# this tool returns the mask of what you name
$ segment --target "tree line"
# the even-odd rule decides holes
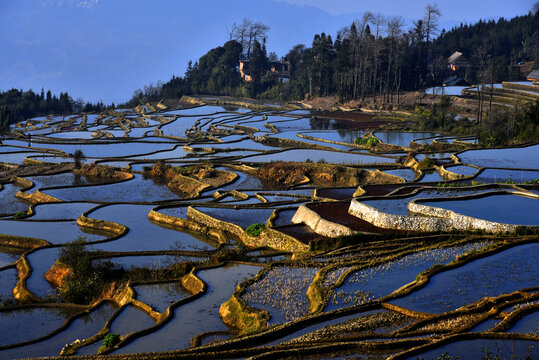
[[[0,131],[7,131],[10,124],[38,116],[54,114],[59,115],[66,115],[72,113],[102,111],[106,106],[101,102],[95,104],[89,103],[85,103],[80,99],[74,100],[69,96],[68,92],[61,92],[59,96],[55,95],[49,90],[45,93],[43,88],[39,94],[31,90],[25,91],[16,89],[12,89],[4,92],[0,91]]]
[[[531,60],[539,69],[539,7],[537,3],[529,14],[508,20],[501,18],[496,21],[480,21],[472,25],[460,25],[448,31],[439,28],[440,11],[437,6],[426,6],[423,17],[414,22],[411,28],[405,30],[404,21],[400,16],[388,17],[368,12],[360,19],[341,29],[334,37],[326,33],[315,34],[309,47],[303,44],[296,45],[284,56],[290,63],[290,82],[280,83],[267,74],[268,61],[278,59],[275,53],[267,54],[265,45],[269,28],[261,23],[246,19],[241,23],[232,25],[228,30],[229,40],[224,45],[211,50],[194,63],[190,62],[183,77],[174,76],[169,82],[148,86],[143,90],[137,90],[131,100],[132,104],[150,100],[196,94],[208,94],[257,97],[278,100],[300,100],[308,96],[322,96],[335,95],[344,100],[372,98],[374,102],[398,102],[400,91],[421,90],[434,85],[440,85],[444,79],[452,74],[448,68],[447,58],[455,51],[461,52],[472,65],[462,76],[471,84],[492,81],[522,80],[519,63]],[[249,59],[249,69],[254,81],[246,82],[239,77],[238,64],[241,59]]]

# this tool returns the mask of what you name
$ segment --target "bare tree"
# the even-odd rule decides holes
[[[378,79],[378,74],[380,59],[380,54],[382,49],[381,30],[382,26],[386,24],[386,19],[379,13],[372,17],[371,22],[375,28],[375,32],[373,44],[374,60],[374,68],[372,73],[373,77],[372,83],[373,89],[374,102],[376,103],[376,91]],[[380,88],[382,85],[380,81]]]
[[[233,24],[227,29],[229,34],[229,39],[238,41],[242,45],[244,52],[244,56],[249,60],[251,53],[255,40],[261,43],[265,43],[266,38],[269,27],[265,25],[260,22],[254,22],[248,18],[244,18],[242,23],[239,24],[235,23]]]
[[[484,86],[486,82],[487,75],[486,72],[486,68],[488,57],[487,40],[484,38],[483,43],[480,47],[475,50],[474,55],[475,59],[479,66],[478,77],[478,83],[477,87],[478,95],[477,120],[478,125],[482,123],[483,104],[483,100]]]
[[[359,91],[361,88],[361,95],[363,99],[365,95],[366,75],[366,70],[369,57],[369,50],[366,39],[366,35],[368,23],[374,18],[371,12],[365,12],[361,20],[356,20],[352,25],[348,34],[348,38],[352,44],[351,59],[350,63],[353,64],[352,76],[353,88],[353,98],[357,99],[359,95]]]
[[[399,43],[399,38],[401,37],[404,24],[403,18],[399,16],[388,18],[387,23],[387,34],[388,42],[387,40],[388,47],[387,66],[386,81],[387,101],[389,101],[390,93],[390,77],[392,69],[395,76],[396,81],[396,73],[399,68],[399,60],[400,55],[398,43]]]
[[[424,20],[426,35],[426,40],[428,44],[433,36],[437,35],[439,28],[438,29],[439,23],[439,19],[441,15],[441,11],[439,10],[438,5],[432,5],[428,4],[425,9],[425,16]]]
[[[438,33],[439,18],[442,16],[437,4],[433,5],[428,4],[425,9],[425,16],[424,20],[426,40],[426,49],[428,61],[434,58],[432,53],[432,49],[429,45],[432,37],[436,36]],[[434,64],[435,63],[431,62],[431,79],[434,80]]]

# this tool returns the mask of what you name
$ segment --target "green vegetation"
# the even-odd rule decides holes
[[[502,110],[497,108],[479,123],[470,121],[466,119],[454,120],[454,114],[449,114],[449,109],[444,96],[441,96],[438,104],[433,104],[430,106],[416,106],[414,111],[415,119],[412,124],[411,129],[419,131],[433,131],[446,133],[454,135],[471,135],[478,136],[480,145],[486,147],[498,147],[509,144],[516,143],[535,142],[539,137],[539,100],[532,103],[527,107],[521,108],[513,108],[509,110]]]
[[[14,220],[15,219],[22,218],[27,216],[27,211],[23,210],[23,211],[18,212],[13,215]]]
[[[468,184],[466,183],[452,182],[454,183],[443,182],[441,182],[437,184],[437,187],[446,188],[463,187],[468,186]]]
[[[423,170],[425,169],[432,168],[435,164],[435,160],[430,158],[431,157],[426,156],[424,159],[419,162],[419,169]]]
[[[439,83],[455,73],[441,63],[457,50],[473,65],[469,71],[458,73],[469,83],[484,83],[486,77],[495,83],[522,79],[518,62],[535,61],[535,68],[539,66],[539,47],[536,41],[536,25],[539,15],[533,10],[527,15],[507,20],[502,18],[497,21],[479,22],[472,25],[464,25],[439,33],[438,25],[441,14],[437,6],[425,7],[425,14],[408,29],[404,29],[404,21],[399,17],[386,18],[366,13],[364,17],[347,26],[334,38],[329,34],[324,33],[314,34],[311,45],[296,44],[284,56],[290,74],[288,82],[281,82],[270,70],[271,61],[278,61],[279,57],[276,53],[267,54],[265,42],[269,28],[263,24],[246,19],[240,24],[232,24],[228,42],[209,51],[196,62],[190,62],[183,77],[174,77],[165,84],[150,85],[135,93],[129,104],[135,105],[164,98],[178,98],[183,95],[204,94],[247,96],[276,100],[301,100],[308,97],[337,95],[340,101],[365,99],[368,95],[384,102],[399,102],[397,92],[423,89]],[[241,79],[237,68],[240,59],[249,60],[245,72],[252,80]]]
[[[34,93],[32,90],[24,91],[16,89],[12,89],[4,92],[0,91],[0,132],[8,130],[10,124],[38,116],[53,114],[66,114],[83,111],[85,112],[102,111],[105,107],[102,102],[95,104],[87,103],[85,104],[79,101],[74,101],[67,92],[61,93],[59,97],[52,94],[50,90],[46,92],[42,89],[40,94]]]
[[[263,229],[265,228],[265,225],[261,223],[258,223],[250,225],[245,229],[245,231],[249,236],[258,237]]]
[[[82,151],[83,150],[78,149],[73,153],[74,165],[75,169],[79,169],[81,168],[81,164],[86,158],[86,157]]]
[[[107,285],[113,280],[121,277],[124,270],[114,269],[111,262],[98,261],[93,259],[92,252],[87,248],[84,237],[79,237],[78,239],[65,245],[59,252],[58,261],[66,265],[72,270],[72,274],[68,277],[62,287],[58,290],[60,297],[63,302],[82,304],[90,304],[94,299],[98,298]]]
[[[98,353],[102,353],[105,350],[112,347],[117,344],[120,340],[120,335],[117,333],[107,333],[103,339],[103,342],[101,346],[98,351]]]
[[[354,144],[367,146],[372,147],[376,146],[379,142],[380,141],[376,138],[372,136],[368,136],[368,135],[361,138],[357,138],[354,140]]]

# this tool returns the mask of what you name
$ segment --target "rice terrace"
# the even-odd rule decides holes
[[[185,76],[138,91],[123,104],[77,103],[66,93],[56,95],[15,90],[0,91],[0,325],[0,359],[465,359],[539,359],[539,69],[539,2],[527,15],[439,31],[439,6],[427,5],[424,17],[407,30],[397,16],[383,20],[370,13],[338,33],[335,41],[323,33],[314,37],[312,48],[296,47],[280,59],[266,54],[266,37],[271,27],[246,19],[229,27],[230,40],[190,64]],[[506,65],[505,49],[483,43],[484,54],[474,47],[483,35],[494,43],[507,34],[504,45],[520,57]],[[78,2],[95,10],[104,2]],[[240,30],[251,31],[251,38],[243,37]]]

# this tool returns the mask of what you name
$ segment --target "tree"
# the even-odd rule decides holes
[[[13,114],[9,107],[6,104],[0,111],[0,132],[9,131],[9,127],[11,122],[13,122]]]
[[[242,46],[244,55],[246,59],[250,59],[253,49],[255,42],[259,42],[265,43],[265,39],[267,38],[267,34],[269,27],[265,25],[260,22],[254,22],[248,18],[244,18],[242,23],[238,24],[234,23],[228,30],[229,34],[229,39],[238,41]]]
[[[396,85],[399,76],[397,75],[401,68],[399,59],[402,57],[399,44],[400,38],[402,34],[402,28],[404,25],[403,17],[398,16],[387,19],[387,50],[388,48],[387,60],[386,81],[385,85],[387,93],[387,97],[386,101],[389,101],[390,94],[391,90],[390,83],[391,72],[393,71],[394,77],[394,87],[398,89]]]
[[[316,92],[318,96],[324,96],[328,94],[331,87],[332,77],[331,69],[330,65],[334,56],[333,42],[330,35],[326,36],[324,32],[319,35],[315,35],[312,45],[312,90]]]
[[[414,22],[414,27],[411,31],[412,48],[416,48],[415,55],[415,72],[416,76],[415,81],[415,89],[424,89],[426,73],[426,56],[427,58],[425,42],[426,36],[426,28],[422,20],[418,20],[417,22]]]
[[[431,71],[430,73],[431,77],[431,81],[434,82],[435,73],[434,68],[434,60],[433,48],[430,46],[431,38],[438,34],[439,27],[438,29],[439,20],[441,13],[437,5],[432,5],[428,4],[425,9],[425,16],[424,21],[425,29],[426,51],[427,60],[431,66],[430,67]]]
[[[75,169],[80,169],[81,167],[81,162],[85,162],[83,161],[87,158],[86,157],[82,151],[83,150],[78,149],[73,153],[74,165]]]
[[[263,77],[266,73],[268,68],[268,59],[266,53],[266,49],[256,40],[253,45],[253,49],[249,63],[249,67],[250,75],[252,78],[252,85],[251,92],[253,96],[262,91],[262,81]]]

